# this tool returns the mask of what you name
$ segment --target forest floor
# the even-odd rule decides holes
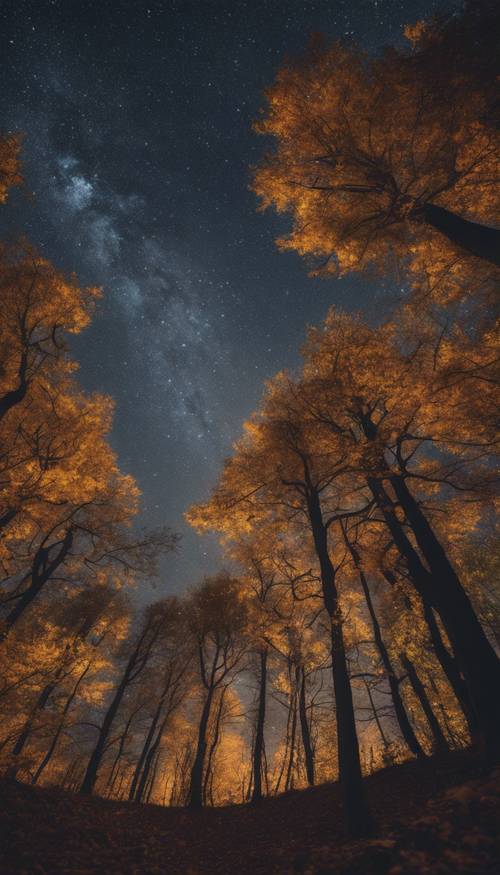
[[[409,875],[480,875],[500,872],[500,771],[484,776],[468,754],[456,754],[423,764],[412,762],[380,771],[366,779],[367,794],[378,823],[370,840],[349,840],[344,834],[338,784],[327,784],[265,800],[258,806],[243,805],[209,809],[199,812],[76,796],[57,789],[34,788],[4,779],[0,784],[0,874],[5,875],[213,875]]]

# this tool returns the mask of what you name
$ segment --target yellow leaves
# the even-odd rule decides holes
[[[267,109],[255,127],[259,133],[273,137],[273,148],[254,172],[253,187],[262,209],[272,206],[279,212],[290,212],[292,222],[291,232],[277,241],[280,249],[295,249],[299,254],[323,260],[319,270],[341,274],[371,266],[386,272],[392,259],[417,276],[417,263],[436,247],[447,261],[457,260],[457,250],[444,235],[422,220],[425,203],[435,203],[490,225],[498,218],[500,181],[498,132],[480,120],[486,112],[486,100],[470,72],[460,72],[460,53],[451,56],[452,69],[428,72],[417,51],[411,61],[394,51],[369,62],[351,50],[335,45],[283,67],[267,94]],[[426,41],[427,26],[421,22],[405,31],[415,48]],[[413,258],[408,264],[408,252],[413,251]],[[439,84],[432,80],[439,74]]]

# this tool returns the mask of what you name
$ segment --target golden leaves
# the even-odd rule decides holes
[[[17,135],[0,136],[0,204],[4,204],[7,201],[9,190],[13,187],[21,185],[22,181],[21,168],[19,155],[21,146],[21,137]]]
[[[450,49],[449,68],[435,69],[435,59],[416,51],[411,59],[394,51],[369,61],[352,49],[335,44],[329,48],[312,52],[281,69],[272,87],[266,91],[267,107],[256,125],[257,132],[273,138],[273,146],[254,173],[253,187],[262,209],[272,206],[279,212],[288,212],[293,220],[290,233],[278,240],[279,249],[292,249],[319,262],[319,271],[343,274],[371,266],[385,272],[395,260],[417,278],[420,260],[428,260],[431,248],[448,264],[468,256],[424,217],[426,203],[438,204],[466,218],[491,225],[498,221],[500,197],[499,131],[483,121],[490,97],[478,84],[471,70],[461,71],[461,52]],[[406,31],[416,47],[424,38],[427,26],[421,23]]]

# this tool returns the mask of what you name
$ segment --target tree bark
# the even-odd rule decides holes
[[[28,353],[26,348],[22,353],[18,371],[18,384],[16,388],[5,393],[0,399],[0,422],[8,411],[23,400],[26,395],[29,384],[28,375]]]
[[[400,653],[400,659],[403,667],[407,673],[412,687],[419,701],[432,733],[434,744],[434,749],[436,753],[444,753],[449,751],[448,744],[440,725],[434,713],[423,684],[420,679],[413,663],[405,653]]]
[[[317,556],[319,561],[324,605],[330,619],[332,663],[336,710],[339,779],[343,796],[344,805],[349,832],[353,835],[361,835],[371,830],[372,822],[364,791],[362,776],[351,686],[348,670],[343,635],[343,625],[335,579],[335,571],[329,555],[328,546],[328,532],[323,522],[319,496],[316,490],[308,483],[307,503],[313,538]]]
[[[127,663],[124,673],[109,706],[104,718],[95,747],[91,754],[80,790],[81,795],[92,794],[97,778],[99,769],[106,747],[109,734],[125,692],[130,683],[135,679],[145,666],[155,640],[159,632],[159,626],[152,628],[148,623],[144,628]],[[149,633],[150,638],[143,652],[142,648]]]
[[[267,648],[262,648],[259,655],[260,661],[259,698],[252,763],[253,777],[253,788],[251,801],[255,803],[262,799],[262,760],[264,740],[264,730],[266,710],[267,663],[268,655]]]
[[[54,753],[61,734],[64,727],[67,715],[76,696],[79,687],[90,668],[90,662],[79,677],[73,689],[64,706],[59,723],[50,745],[45,755],[35,773],[32,780],[33,786],[37,783],[43,772],[49,763]]]
[[[50,559],[50,548],[43,547],[38,550],[33,560],[30,585],[19,598],[15,606],[5,619],[5,626],[4,637],[21,616],[64,560],[72,547],[74,535],[71,527],[66,533],[60,545],[59,551],[54,558]]]
[[[402,476],[395,475],[390,478],[392,486],[415,536],[419,548],[428,564],[433,580],[430,601],[439,613],[454,650],[460,670],[463,675],[483,733],[487,753],[494,758],[498,757],[500,745],[500,662],[481,625],[453,567],[418,503],[414,498]]]
[[[159,702],[156,709],[144,742],[142,750],[135,768],[133,777],[129,791],[129,800],[133,800],[135,797],[138,784],[145,761],[148,754],[164,702],[164,697],[162,697]]]
[[[293,779],[293,771],[296,740],[297,708],[296,691],[295,689],[292,698],[293,703],[291,728],[290,737],[290,748],[285,783],[285,792],[291,788]]]
[[[423,566],[419,556],[395,514],[393,505],[380,480],[373,477],[368,477],[368,484],[384,517],[398,550],[405,559],[412,582],[423,600],[436,609],[440,616],[455,653],[459,669],[465,680],[470,700],[473,705],[487,756],[494,761],[498,757],[500,740],[500,664],[474,612],[471,603],[445,553],[418,504],[411,494],[402,477],[388,474],[399,501],[419,547],[429,567],[429,572]]]
[[[216,714],[215,726],[211,745],[209,750],[203,786],[203,794],[204,804],[207,805],[208,788],[210,783],[210,801],[213,806],[212,788],[213,782],[212,764],[214,755],[220,739],[220,732],[225,693],[227,688],[223,687],[221,691]]]
[[[302,740],[304,752],[307,779],[310,786],[313,786],[315,782],[314,765],[314,755],[311,742],[310,729],[307,715],[306,700],[306,679],[303,665],[300,669],[299,709],[299,714],[301,729]]]
[[[203,806],[203,777],[206,747],[206,736],[214,692],[213,686],[210,686],[202,711],[199,724],[197,748],[191,774],[188,802],[188,807],[192,809],[201,809]]]
[[[45,686],[41,692],[32,710],[28,719],[25,723],[12,749],[13,756],[19,756],[30,736],[32,731],[35,718],[38,713],[45,708],[49,698],[56,686],[56,680]]]
[[[495,228],[467,220],[444,208],[431,203],[425,203],[423,209],[424,221],[445,236],[454,244],[481,259],[489,262],[500,267],[500,229]]]
[[[434,650],[464,714],[471,738],[476,736],[479,729],[476,715],[468,693],[467,686],[461,675],[455,659],[451,654],[444,643],[431,605],[423,601],[424,616],[426,620]]]
[[[395,713],[401,733],[410,751],[418,758],[425,758],[425,754],[416,736],[409,719],[400,694],[397,676],[384,641],[371,596],[367,580],[361,565],[359,556],[356,549],[349,540],[343,524],[341,524],[345,542],[357,569],[371,620],[375,643],[387,676]]]
[[[150,746],[144,763],[144,767],[136,790],[135,799],[136,802],[142,802],[146,790],[147,784],[151,769],[160,746],[163,735],[170,714],[170,710],[165,716],[158,729],[156,737]]]

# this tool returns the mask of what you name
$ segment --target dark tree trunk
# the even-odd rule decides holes
[[[426,593],[425,583],[420,587],[412,575],[410,575],[421,598],[424,615],[435,654],[464,714],[472,739],[478,735],[479,729],[476,714],[466,685],[459,671],[456,659],[449,652],[442,639],[432,606]],[[382,568],[382,573],[390,585],[394,586],[396,582],[396,576],[390,571]],[[420,577],[424,576],[428,580],[430,575],[420,563]]]
[[[474,704],[479,724],[483,730],[486,747],[492,757],[498,756],[500,741],[500,662],[481,625],[453,567],[418,503],[411,494],[402,476],[392,476],[391,483],[414,534],[418,545],[429,566],[433,579],[430,601],[439,613],[454,650],[460,670],[465,678],[470,697]]]
[[[362,776],[351,686],[348,669],[343,636],[343,625],[335,580],[335,571],[328,552],[328,533],[323,521],[318,492],[309,485],[308,496],[308,509],[314,543],[320,567],[324,606],[330,618],[332,663],[336,710],[339,777],[343,797],[348,829],[352,835],[362,835],[371,829],[372,822],[364,791]]]
[[[203,794],[204,804],[207,805],[208,789],[210,785],[210,801],[213,806],[212,786],[213,788],[213,772],[212,765],[214,755],[220,739],[220,735],[221,723],[226,687],[223,687],[221,691],[217,711],[213,736],[208,755],[203,786]]]
[[[122,733],[120,737],[118,749],[106,784],[107,797],[111,797],[112,795],[118,772],[119,765],[124,753],[126,741],[129,734],[130,727],[134,718],[140,709],[140,708],[134,711],[129,717]]]
[[[40,592],[44,586],[64,560],[72,547],[73,541],[73,531],[70,527],[66,533],[55,558],[50,559],[50,548],[40,548],[37,552],[33,561],[30,585],[19,598],[15,606],[5,619],[5,630],[3,634],[5,636]]]
[[[152,797],[154,787],[157,779],[158,767],[160,759],[161,753],[161,749],[157,749],[151,776],[147,792],[146,798],[146,802],[149,803]]]
[[[411,579],[424,602],[434,607],[440,616],[455,653],[460,671],[466,681],[469,697],[472,702],[488,756],[493,759],[497,758],[500,741],[500,670],[498,658],[485,635],[468,598],[442,547],[433,532],[421,509],[401,477],[391,475],[390,479],[421,551],[429,566],[430,571],[426,570],[394,512],[393,506],[380,481],[372,477],[368,477],[368,484],[383,514],[398,550],[405,559]]]
[[[262,797],[262,760],[264,741],[264,731],[266,707],[267,665],[268,653],[267,648],[262,648],[259,655],[260,659],[259,698],[252,763],[253,777],[253,788],[251,801],[256,802],[260,801]]]
[[[197,748],[191,774],[188,802],[188,806],[193,809],[201,809],[203,806],[203,778],[206,748],[207,744],[206,740],[207,730],[211,709],[214,692],[212,685],[208,690],[208,694],[203,707],[199,724]]]
[[[90,662],[79,677],[73,689],[64,706],[59,723],[50,745],[45,755],[35,773],[32,780],[33,786],[37,783],[43,772],[49,763],[54,753],[61,734],[63,730],[68,713],[75,698],[79,687],[90,668]]]
[[[301,667],[300,672],[299,707],[299,714],[303,747],[304,751],[307,780],[309,785],[313,786],[315,782],[314,765],[314,755],[311,742],[310,729],[307,715],[306,698],[306,680],[304,667]]]
[[[460,673],[455,659],[444,644],[433,610],[432,606],[425,602],[423,604],[424,613],[434,650],[464,714],[471,738],[476,736],[479,729],[476,715],[470,699],[467,687]]]
[[[18,512],[17,508],[8,508],[0,517],[0,530],[8,526],[13,519],[14,519]]]
[[[423,210],[424,220],[435,229],[445,236],[454,244],[471,254],[500,267],[500,229],[487,226],[467,220],[444,208],[431,203],[425,203]]]
[[[144,629],[129,659],[122,677],[109,706],[100,729],[97,741],[88,763],[84,778],[80,790],[81,794],[92,794],[97,778],[98,772],[106,747],[109,734],[126,690],[130,683],[139,658],[140,651],[148,630]],[[142,659],[142,669],[145,664],[147,656]],[[147,654],[152,645],[151,641]]]
[[[160,717],[164,702],[164,698],[162,696],[158,704],[145,739],[141,753],[136,766],[129,791],[129,800],[133,800],[135,798],[137,788],[143,767],[151,745],[158,721]]]
[[[56,686],[58,682],[54,681],[45,686],[41,692],[33,709],[29,717],[19,735],[13,747],[12,752],[13,756],[18,756],[22,751],[31,734],[36,716],[42,710],[43,710]]]
[[[81,794],[92,794],[97,779],[98,772],[107,744],[109,734],[127,687],[136,680],[147,664],[153,646],[159,634],[161,626],[161,618],[155,622],[148,619],[145,624],[126,665],[124,673],[105,715],[98,737],[96,745],[91,755],[80,790]]]
[[[420,679],[413,663],[405,653],[400,653],[400,660],[407,674],[412,687],[419,701],[428,723],[434,740],[434,749],[436,753],[443,753],[449,751],[449,747],[438,720],[435,715],[423,684]]]
[[[277,782],[275,786],[274,792],[276,795],[279,793],[287,762],[288,755],[291,736],[292,717],[295,707],[294,691],[291,692],[288,709],[285,740],[285,748],[282,762]]]
[[[104,718],[98,737],[97,742],[91,755],[80,790],[80,794],[92,794],[97,778],[99,769],[106,747],[108,737],[113,723],[128,685],[128,676],[126,672],[119,685]]]
[[[26,395],[29,384],[27,376],[28,370],[28,354],[25,348],[21,357],[18,373],[18,386],[14,389],[7,392],[0,398],[0,422],[8,411],[23,400]]]
[[[364,681],[364,685],[368,696],[374,719],[382,741],[385,750],[389,750],[389,742],[386,736],[375,705],[370,687],[365,677]],[[374,768],[373,747],[370,745],[370,770],[373,774]]]
[[[149,749],[144,762],[144,767],[136,790],[135,799],[136,802],[142,802],[144,797],[153,762],[157,764],[159,749],[163,735],[170,713],[170,711],[164,718],[158,729],[157,734]]]
[[[293,779],[293,771],[296,740],[297,710],[297,705],[296,690],[292,697],[293,704],[292,713],[292,719],[290,737],[290,748],[285,783],[285,791],[287,791],[291,788]]]
[[[398,680],[391,661],[387,648],[383,639],[379,622],[375,611],[368,584],[356,549],[350,542],[343,526],[342,527],[345,542],[356,566],[370,616],[373,630],[375,643],[383,666],[386,673],[396,716],[401,733],[410,751],[418,758],[425,758],[425,754],[415,734],[410,722],[400,694]]]

